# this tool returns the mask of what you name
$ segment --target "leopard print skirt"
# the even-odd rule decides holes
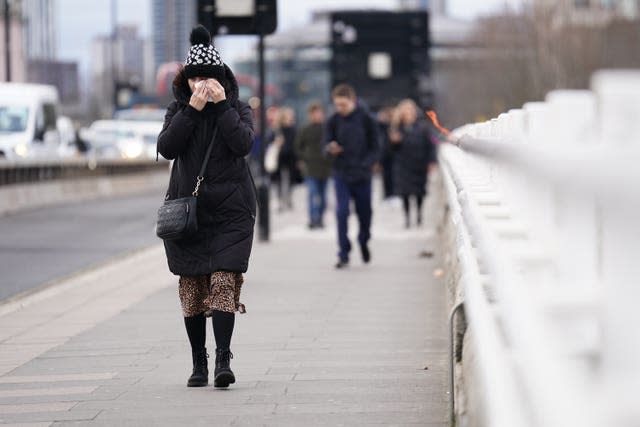
[[[210,275],[196,276],[180,276],[179,283],[179,295],[184,317],[189,317],[204,313],[206,317],[211,315],[214,310],[232,313],[238,312],[245,313],[247,308],[239,301],[241,288],[244,281],[242,273],[222,272],[215,272]]]

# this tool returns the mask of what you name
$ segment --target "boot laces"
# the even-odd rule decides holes
[[[207,359],[209,358],[209,354],[205,351],[201,351],[197,356],[197,363],[202,366],[205,366],[207,363]]]
[[[218,366],[219,367],[223,365],[227,365],[230,363],[230,359],[233,359],[233,353],[229,350],[218,350],[217,359],[216,361]]]

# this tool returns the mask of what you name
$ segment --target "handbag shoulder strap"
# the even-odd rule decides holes
[[[197,177],[196,185],[194,191],[192,195],[196,197],[198,196],[199,188],[202,181],[204,181],[204,176],[206,169],[212,150],[215,139],[217,135],[218,129],[216,125],[213,132],[213,135],[207,149],[201,168]]]

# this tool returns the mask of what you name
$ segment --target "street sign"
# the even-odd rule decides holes
[[[206,27],[213,36],[220,35],[267,35],[275,32],[277,25],[277,0],[197,0],[197,14],[198,22]]]
[[[429,29],[429,14],[425,11],[398,12],[382,11],[343,11],[331,13],[331,39],[332,57],[331,64],[332,86],[342,83],[349,83],[354,87],[359,97],[363,98],[372,108],[377,109],[405,98],[413,98],[421,107],[430,107],[433,102],[430,82]]]

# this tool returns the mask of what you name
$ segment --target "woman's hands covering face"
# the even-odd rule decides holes
[[[226,95],[224,87],[220,84],[218,80],[213,78],[198,80],[194,85],[194,89],[190,101],[190,105],[198,111],[202,111],[207,102],[212,102],[217,103],[226,99]]]

